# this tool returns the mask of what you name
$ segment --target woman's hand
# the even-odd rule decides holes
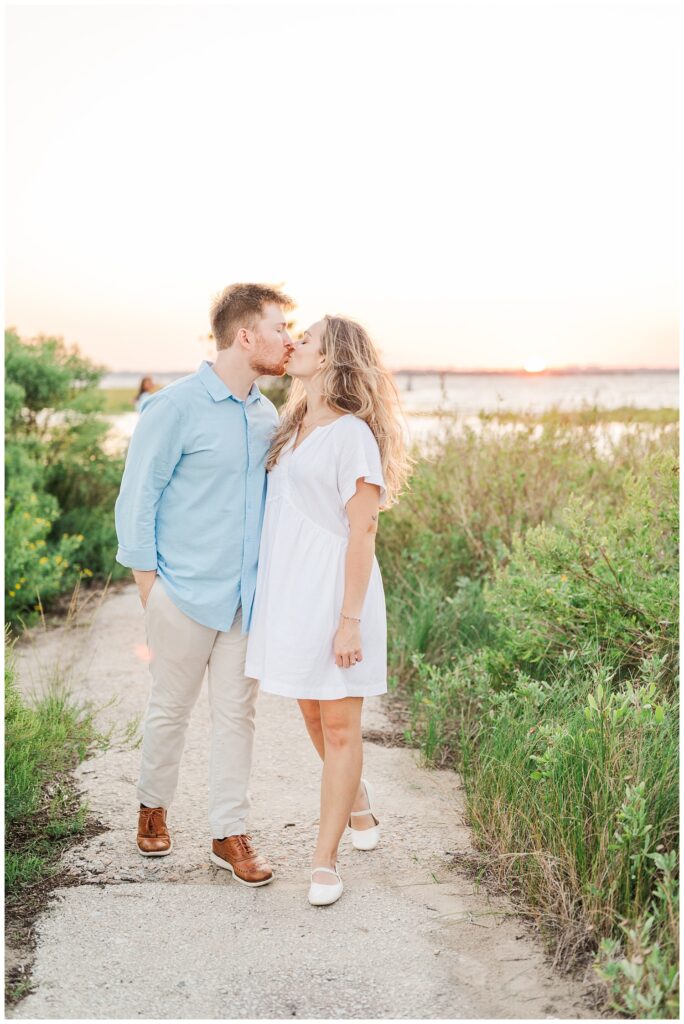
[[[347,668],[363,660],[360,625],[354,621],[343,620],[334,637],[334,652],[335,662],[338,667]]]

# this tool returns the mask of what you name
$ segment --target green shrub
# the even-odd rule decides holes
[[[84,538],[80,535],[64,536],[58,541],[49,541],[53,524],[58,517],[57,503],[51,495],[31,493],[25,502],[18,503],[10,498],[6,499],[5,536],[6,553],[5,566],[6,612],[9,621],[18,621],[25,617],[32,618],[41,606],[73,586],[80,573],[73,561]]]
[[[79,578],[106,578],[109,574],[122,575],[122,568],[115,563],[116,542],[113,509],[123,468],[123,459],[107,455],[102,444],[109,426],[100,415],[103,400],[97,386],[103,371],[58,339],[50,338],[25,343],[11,330],[5,336],[6,391],[5,424],[6,605],[8,621],[30,623],[40,608],[75,585]]]
[[[676,429],[660,425],[624,432],[612,445],[595,430],[598,414],[583,421],[551,415],[502,432],[500,423],[485,420],[480,431],[446,434],[417,468],[410,493],[383,518],[378,549],[387,591],[390,666],[394,683],[410,702],[412,738],[432,763],[458,765],[465,783],[469,818],[486,863],[528,907],[536,910],[557,958],[569,965],[593,953],[612,1006],[625,1014],[657,1017],[677,1014],[677,887],[674,879],[678,821],[677,784],[678,749],[677,578],[678,525]]]
[[[383,515],[379,554],[388,591],[410,570],[434,583],[446,594],[452,593],[460,578],[485,576],[506,558],[515,538],[532,526],[554,523],[575,494],[609,514],[619,510],[625,477],[639,470],[645,458],[662,451],[677,454],[676,427],[625,432],[615,441],[597,432],[594,423],[567,425],[562,413],[548,414],[542,422],[501,423],[494,417],[482,415],[479,428],[445,429],[421,455],[409,489],[397,507]]]
[[[498,568],[485,590],[485,604],[496,625],[492,666],[498,665],[503,682],[512,665],[543,675],[566,654],[581,661],[587,668],[598,663],[625,676],[638,674],[644,661],[655,656],[660,660],[660,680],[666,689],[673,687],[677,668],[678,577],[677,572],[678,528],[677,476],[675,460],[670,453],[661,453],[644,462],[639,476],[625,475],[620,506],[608,515],[591,501],[575,495],[560,515],[556,526],[540,525],[515,538],[505,568]]]

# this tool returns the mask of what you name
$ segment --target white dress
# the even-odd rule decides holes
[[[345,507],[356,491],[358,478],[380,486],[382,502],[386,497],[379,449],[373,433],[364,421],[350,414],[313,430],[293,452],[294,436],[268,477],[267,501],[261,539],[255,600],[246,658],[245,675],[258,679],[264,691],[294,698],[325,699],[376,695],[387,692],[385,599],[380,571],[375,557],[361,617],[362,661],[346,669],[334,664],[333,639],[340,624],[345,580],[345,560],[350,526]]]

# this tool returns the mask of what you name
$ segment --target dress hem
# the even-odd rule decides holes
[[[301,690],[297,687],[296,691],[272,682],[264,682],[259,680],[260,689],[264,692],[275,695],[295,699],[330,700],[344,699],[346,697],[363,697],[380,696],[387,693],[387,683],[378,683],[357,688],[350,686],[338,693],[329,693],[321,694],[320,689]],[[246,665],[245,674],[251,678],[259,678],[252,674]]]

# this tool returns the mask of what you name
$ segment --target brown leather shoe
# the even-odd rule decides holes
[[[152,857],[166,856],[171,852],[172,842],[166,824],[166,810],[162,807],[148,808],[140,805],[137,839],[138,852],[143,856]]]
[[[229,836],[221,840],[213,839],[212,844],[212,852],[209,857],[214,864],[231,871],[233,878],[245,885],[253,887],[267,884],[273,880],[273,872],[268,863],[256,853],[251,844],[251,837],[247,835]]]

